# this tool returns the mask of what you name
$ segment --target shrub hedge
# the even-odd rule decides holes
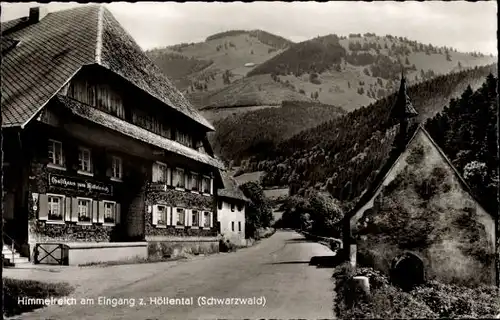
[[[334,275],[335,283],[335,311],[338,317],[343,318],[367,319],[408,318],[493,318],[500,313],[500,295],[498,289],[492,286],[484,286],[472,288],[456,285],[443,284],[436,281],[431,281],[408,292],[404,292],[398,287],[391,285],[387,277],[383,274],[370,268],[361,268],[354,270],[346,263],[336,268]],[[363,297],[357,292],[353,292],[350,281],[354,275],[367,276],[370,280],[370,297]]]
[[[47,283],[31,280],[22,280],[7,278],[3,278],[3,288],[4,298],[3,303],[4,307],[3,314],[8,317],[16,315],[46,306],[42,304],[19,304],[18,298],[39,298],[44,299],[54,297],[61,297],[69,295],[75,289],[65,282],[57,283]]]

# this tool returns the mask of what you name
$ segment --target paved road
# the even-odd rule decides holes
[[[86,291],[86,296],[81,294],[81,286],[75,295],[78,299],[83,296],[94,299],[95,305],[81,305],[79,300],[75,306],[51,306],[21,316],[22,319],[181,319],[213,319],[274,318],[289,319],[293,318],[320,319],[333,319],[333,294],[332,269],[308,265],[313,256],[331,256],[332,252],[326,247],[320,244],[307,241],[300,235],[291,231],[280,231],[253,247],[233,253],[214,255],[180,263],[160,263],[153,265],[138,265],[118,267],[96,268],[92,272],[111,272],[109,279],[109,287],[104,288],[106,280],[100,279],[101,290]],[[233,298],[259,298],[265,301],[265,305],[238,305],[198,306],[198,297]],[[184,298],[188,304],[193,297],[193,305],[162,305],[151,303],[153,297]],[[129,304],[113,307],[109,305],[97,305],[99,297],[135,299],[135,305]],[[90,275],[89,280],[85,282],[90,286]],[[255,303],[262,302],[257,299]]]

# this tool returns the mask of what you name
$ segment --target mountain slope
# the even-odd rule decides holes
[[[315,102],[289,101],[285,101],[281,106],[274,108],[269,108],[232,115],[214,122],[216,130],[211,139],[212,144],[216,153],[220,155],[224,159],[238,161],[258,153],[264,154],[273,151],[279,143],[299,132],[302,130],[316,126],[321,123],[338,117],[346,113],[340,108]]]
[[[252,77],[248,77],[235,81],[231,85],[221,89],[215,90],[203,95],[192,94],[187,96],[198,106],[200,110],[205,110],[219,108],[243,107],[250,106],[278,106],[284,101],[288,100],[293,101],[313,101],[301,93],[295,91],[294,87],[286,83],[276,82],[269,74],[265,74]]]
[[[174,71],[170,76],[180,89],[188,93],[195,92],[204,92],[224,87],[234,80],[240,79],[255,66],[267,60],[290,46],[292,42],[279,36],[260,30],[233,30],[209,36],[204,42],[194,43],[185,43],[164,48],[153,49],[146,52],[155,63],[166,73]],[[172,53],[177,53],[177,58],[171,59]],[[192,64],[201,66],[193,69]],[[187,65],[186,60],[187,58],[191,63]]]
[[[243,169],[244,172],[265,171],[264,184],[269,186],[280,185],[291,185],[296,189],[312,187],[327,190],[339,199],[348,201],[356,198],[373,180],[381,166],[387,158],[396,128],[388,124],[388,113],[395,101],[395,93],[366,107],[362,107],[342,117],[330,121],[308,130],[303,131],[280,144],[275,150],[267,150],[261,153],[257,152]],[[474,88],[479,87],[489,73],[497,74],[497,64],[489,66],[437,77],[432,80],[409,87],[408,92],[416,109],[421,113],[420,120],[422,121],[443,109],[450,99],[460,94],[470,85]]]
[[[406,70],[410,84],[430,79],[437,75],[460,71],[468,68],[490,64],[496,62],[496,57],[487,56],[477,53],[461,53],[451,48],[426,45],[400,37],[386,36],[382,37],[371,34],[360,35],[353,34],[348,37],[339,37],[335,35],[329,35],[313,39],[296,44],[253,69],[249,72],[248,76],[263,74],[277,74],[283,81],[287,81],[299,90],[303,90],[308,95],[317,93],[319,102],[341,106],[347,110],[351,110],[375,101],[380,98],[397,89],[398,81],[403,66]]]

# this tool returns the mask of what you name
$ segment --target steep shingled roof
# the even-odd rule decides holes
[[[208,130],[214,130],[213,126],[194,109],[189,102],[171,82],[145,54],[133,39],[105,7],[97,5],[89,5],[50,13],[37,23],[29,24],[26,19],[18,19],[1,24],[2,34],[20,42],[3,57],[2,66],[3,87],[2,91],[2,106],[3,126],[24,126],[84,65],[98,64],[120,75],[142,90],[203,126]]]
[[[217,191],[219,197],[223,197],[235,199],[244,201],[249,202],[250,200],[244,195],[235,179],[228,175],[227,172],[223,171],[224,170],[219,170],[221,175],[224,188]]]

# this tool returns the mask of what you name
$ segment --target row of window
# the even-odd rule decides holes
[[[50,139],[48,145],[48,156],[50,165],[57,168],[65,168],[66,164],[65,155],[63,151],[62,142]],[[79,147],[78,154],[78,173],[88,175],[93,175],[94,170],[93,166],[91,150],[83,147]],[[121,158],[116,156],[112,156],[111,167],[111,178],[117,180],[121,180],[123,176],[123,162]]]
[[[240,221],[238,221],[238,232],[241,232],[242,230],[242,222]],[[235,221],[232,221],[231,224],[231,229],[234,233],[235,229]]]
[[[152,205],[152,222],[156,227],[177,226],[184,227],[188,226],[193,227],[198,227],[209,228],[213,227],[213,212],[194,209],[190,209],[160,205]]]
[[[232,212],[236,211],[236,208],[239,212],[243,211],[244,207],[244,205],[240,203],[236,205],[233,203],[229,204],[228,204]],[[224,202],[220,200],[218,202],[218,209],[221,210],[223,209]]]
[[[166,164],[159,162],[153,163],[152,174],[152,181],[164,183],[175,187],[213,195],[213,181],[210,177],[198,174],[194,172],[187,172],[181,168],[176,168],[172,171]],[[65,168],[65,156],[63,151],[62,142],[50,139],[48,146],[48,156],[51,166],[58,168]],[[78,161],[79,165],[78,169],[78,173],[86,175],[92,175],[93,171],[92,154],[90,149],[79,146]],[[116,156],[112,156],[111,161],[111,178],[120,182],[123,175],[123,163],[122,158]]]
[[[112,224],[119,223],[120,213],[120,205],[112,201],[99,201],[88,198],[73,197],[67,197],[63,195],[51,194],[41,194],[39,202],[40,207],[39,212],[39,220],[46,220],[50,222],[63,222],[67,221],[85,223],[99,223]]]
[[[174,140],[190,148],[195,149],[200,152],[205,153],[202,141],[194,138],[189,134],[181,130],[177,129],[172,129],[167,125],[163,123],[159,120],[153,116],[145,113],[137,112],[132,113],[132,123],[137,125],[149,131],[151,131],[165,138]]]
[[[207,194],[213,194],[213,180],[211,177],[202,175],[194,172],[189,172],[181,168],[174,168],[173,170],[165,164],[157,161],[153,166],[152,182],[163,183],[177,188],[186,189],[197,192],[201,192]]]

